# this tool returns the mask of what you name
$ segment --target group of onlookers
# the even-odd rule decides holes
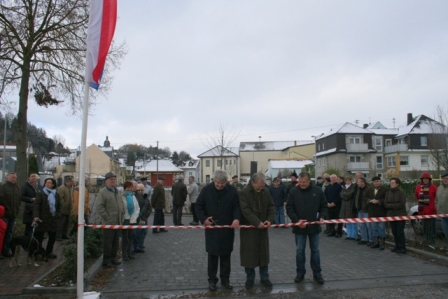
[[[5,212],[2,218],[6,225],[5,239],[1,241],[2,249],[0,253],[0,258],[11,256],[10,246],[9,245],[12,239],[16,222],[22,201],[24,204],[22,221],[25,225],[24,236],[37,239],[39,245],[39,249],[36,255],[37,260],[45,260],[58,258],[53,252],[55,241],[60,241],[69,238],[68,233],[71,215],[78,216],[78,209],[79,191],[78,187],[73,188],[74,179],[70,175],[64,179],[64,184],[57,188],[55,179],[51,178],[46,178],[42,187],[39,183],[39,178],[36,173],[30,173],[26,182],[20,189],[17,183],[17,175],[14,173],[9,173],[6,178],[6,183],[1,186],[0,191],[0,203],[4,208]],[[86,221],[89,213],[89,194],[86,187],[86,191],[84,216]],[[73,227],[71,234],[75,233],[77,229],[77,222],[73,220]],[[43,241],[46,233],[48,237],[45,250],[43,247]]]
[[[355,174],[355,181],[350,177],[341,177],[325,173],[322,177],[318,177],[316,185],[322,188],[326,197],[328,205],[328,219],[360,218],[394,216],[406,216],[406,194],[400,188],[401,181],[398,177],[389,179],[390,186],[383,185],[380,177],[374,176],[370,185],[361,172]],[[439,207],[439,213],[448,212],[448,193],[446,189],[448,185],[448,173],[442,176],[443,182],[438,188],[432,182],[432,177],[426,172],[421,175],[420,181],[415,190],[415,196],[418,202],[418,215],[432,215],[437,214],[436,202]],[[346,223],[346,240],[355,240],[360,245],[366,245],[373,248],[385,249],[386,231],[386,221],[373,221],[358,223]],[[405,221],[389,221],[394,239],[395,245],[390,251],[400,253],[406,253],[406,243],[404,231]],[[425,242],[430,248],[435,249],[435,228],[436,218],[423,220]],[[332,224],[327,225],[324,233],[331,237],[341,238],[342,234],[342,223],[336,226]],[[442,218],[446,237],[448,232],[448,223],[447,218]]]

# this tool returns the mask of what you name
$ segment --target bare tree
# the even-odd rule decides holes
[[[225,157],[233,156],[233,153],[229,150],[238,137],[242,129],[238,129],[234,126],[229,126],[220,122],[213,132],[208,134],[208,137],[205,142],[204,145],[210,149],[215,156],[219,157],[218,167],[225,170],[227,169],[228,164],[225,163]]]
[[[447,146],[448,132],[448,117],[447,112],[442,106],[438,105],[436,109],[436,113],[435,120],[437,121],[430,122],[430,130],[431,132],[428,136],[428,147],[430,151],[430,158],[436,167],[439,175],[441,170],[448,170],[448,150]]]
[[[86,40],[89,12],[89,0],[5,0],[0,2],[0,87],[2,93],[7,89],[19,91],[18,125],[17,150],[17,169],[19,182],[24,182],[26,178],[26,133],[28,100],[31,93],[39,106],[57,105],[65,100],[69,101],[73,111],[82,111],[83,88],[85,64]],[[119,65],[121,58],[126,54],[125,43],[117,46],[113,44],[109,52],[107,67],[103,74],[101,92],[106,92],[111,80],[110,71]]]

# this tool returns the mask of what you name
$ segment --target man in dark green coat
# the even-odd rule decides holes
[[[256,228],[242,228],[240,231],[240,248],[241,266],[245,267],[247,278],[245,285],[248,288],[252,288],[254,284],[255,274],[255,267],[259,267],[260,277],[261,284],[268,288],[272,288],[272,284],[269,279],[268,269],[269,259],[269,244],[268,229],[271,225],[274,219],[274,205],[269,191],[265,186],[265,176],[261,173],[255,173],[252,177],[250,183],[239,193],[242,216],[241,225],[252,225]]]
[[[164,181],[165,183],[165,178],[160,176],[159,178],[158,176],[157,184],[155,185],[151,199],[151,204],[154,209],[154,216],[153,225],[156,226],[163,226],[165,225],[164,214],[163,209],[164,211],[165,205],[165,190],[163,187]],[[159,231],[157,228],[153,228],[153,233],[166,232],[168,231],[162,227]]]

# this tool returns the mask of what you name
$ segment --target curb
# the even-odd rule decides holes
[[[45,273],[35,281],[28,286],[22,290],[22,294],[33,295],[51,295],[49,294],[58,295],[75,295],[77,292],[77,287],[75,283],[73,286],[67,287],[34,287],[35,283],[36,284],[52,272],[64,262],[51,269]],[[87,271],[84,275],[84,279],[87,281],[84,287],[85,290],[88,287],[90,282],[97,273],[102,267],[102,260],[103,256],[101,255],[97,260]]]
[[[411,247],[406,247],[406,250],[423,256],[437,260],[440,260],[448,263],[448,257],[425,251]],[[395,244],[389,241],[386,241],[386,244],[393,247],[394,245]]]

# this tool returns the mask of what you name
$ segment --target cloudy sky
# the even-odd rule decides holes
[[[112,145],[117,148],[129,142],[155,146],[160,140],[160,147],[168,147],[173,151],[184,150],[195,156],[207,150],[207,138],[215,132],[220,122],[239,134],[235,146],[240,141],[267,141],[290,140],[310,140],[312,136],[328,131],[328,126],[350,122],[360,124],[379,121],[389,127],[403,125],[407,113],[434,116],[437,105],[448,106],[448,1],[412,1],[408,0],[372,1],[220,0],[119,1],[118,18],[115,40],[119,42],[126,41],[129,50],[119,70],[115,71],[113,86],[107,98],[101,98],[89,117],[88,144],[102,144],[107,134]],[[67,146],[74,148],[79,146],[81,137],[81,118],[67,113],[69,106],[47,109],[39,108],[30,100],[29,121],[47,131],[48,136],[63,135]]]

